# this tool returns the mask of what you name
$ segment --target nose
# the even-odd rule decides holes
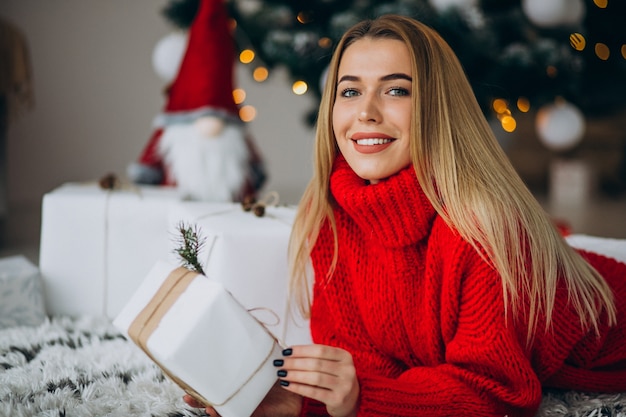
[[[360,105],[358,109],[358,117],[359,121],[364,122],[380,122],[382,118],[378,101],[375,97],[364,95]]]

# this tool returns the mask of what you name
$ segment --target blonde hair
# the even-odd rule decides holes
[[[328,219],[335,234],[335,257],[327,278],[331,277],[337,257],[336,228],[332,210],[333,199],[328,187],[333,163],[338,151],[332,127],[332,108],[335,100],[338,67],[344,51],[353,43],[364,37],[397,39],[407,44],[412,64],[414,116],[411,123],[412,140],[410,146],[411,158],[420,185],[439,215],[480,253],[501,274],[505,307],[517,315],[522,297],[528,300],[528,342],[532,340],[540,313],[546,315],[546,329],[550,324],[555,302],[558,278],[562,277],[566,282],[571,302],[580,316],[581,326],[598,328],[602,312],[606,311],[610,324],[616,321],[616,313],[611,290],[600,274],[566,243],[549,218],[525,185],[498,144],[477,102],[460,62],[446,42],[433,30],[421,23],[403,16],[388,15],[359,23],[347,31],[338,44],[330,64],[328,77],[319,108],[314,155],[314,174],[302,197],[295,220],[290,243],[292,278],[290,290],[304,315],[310,312],[311,294],[308,286],[307,267],[312,249],[324,221]]]

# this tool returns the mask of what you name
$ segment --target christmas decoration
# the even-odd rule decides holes
[[[556,103],[544,106],[538,110],[536,121],[536,129],[539,138],[547,148],[556,151],[566,151],[571,149],[579,143],[583,137],[585,130],[585,121],[582,112],[575,106],[560,99]]]
[[[228,18],[227,10],[222,0],[202,0],[199,4],[187,36],[187,46],[175,79],[167,90],[167,100],[164,110],[155,118],[155,129],[138,162],[130,165],[128,175],[133,182],[142,183],[175,185],[186,199],[217,202],[240,201],[244,196],[257,193],[265,181],[265,171],[263,162],[239,115],[239,108],[233,97],[234,81],[233,71],[235,49]]]
[[[206,241],[200,234],[199,228],[195,225],[191,225],[181,221],[177,226],[176,229],[179,233],[177,242],[179,246],[174,249],[175,253],[180,257],[183,267],[199,274],[204,275],[204,271],[198,258],[199,253]]]
[[[239,50],[252,50],[256,58],[249,64],[251,72],[260,66],[271,72],[277,66],[287,66],[293,82],[301,82],[307,85],[307,94],[319,98],[325,81],[324,75],[333,49],[344,30],[361,19],[388,13],[397,13],[415,17],[438,30],[459,56],[481,105],[487,115],[492,115],[492,101],[498,97],[514,104],[520,97],[525,97],[534,111],[560,95],[579,108],[588,116],[610,114],[625,107],[626,85],[623,81],[626,75],[626,46],[622,55],[620,48],[626,44],[626,25],[622,24],[626,11],[626,2],[614,0],[430,0],[392,0],[383,2],[372,0],[312,0],[307,2],[290,0],[229,0],[227,4],[231,15],[236,22],[235,36]],[[165,17],[179,28],[188,27],[199,0],[171,0],[164,11]],[[536,12],[530,17],[526,11],[553,10],[553,24],[544,25]],[[580,49],[570,46],[569,40],[572,33],[579,33],[589,47]],[[610,53],[605,62],[595,54],[597,43],[605,44]],[[316,105],[306,117],[309,122],[314,123],[316,109]]]
[[[180,31],[176,31],[167,35],[158,41],[153,51],[152,60],[153,67],[155,71],[162,79],[168,83],[172,82],[178,72],[185,50],[187,43],[187,35]]]
[[[553,0],[549,1],[541,0],[522,0],[522,7],[524,12],[531,22],[540,27],[544,27],[549,28],[564,25],[574,25],[579,23],[583,16],[585,8],[582,0]]]

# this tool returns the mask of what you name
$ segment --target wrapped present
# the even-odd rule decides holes
[[[0,329],[17,326],[36,326],[42,323],[46,318],[43,299],[41,280],[38,268],[20,254],[0,259]]]
[[[68,183],[46,194],[43,199],[39,268],[43,279],[46,308],[50,315],[77,315],[82,314],[105,315],[112,318],[119,312],[156,260],[165,258],[169,250],[168,219],[169,207],[180,199],[177,191],[170,187],[144,186],[122,189],[104,189],[95,183]]]
[[[599,254],[612,258],[621,262],[626,263],[626,239],[611,238],[581,234],[573,234],[566,237],[566,241],[572,246],[576,248]]]
[[[159,260],[154,266],[127,304],[112,323],[137,344],[169,377],[197,400],[206,405],[211,405],[224,417],[249,417],[276,381],[276,373],[273,360],[280,357],[282,348],[266,328],[258,321],[218,282],[184,268],[173,265]]]
[[[182,223],[196,226],[199,233],[205,240],[198,257],[205,274],[221,283],[249,310],[255,310],[255,316],[265,323],[274,336],[287,345],[306,344],[311,342],[308,320],[303,319],[292,304],[288,302],[288,285],[289,279],[288,256],[288,244],[296,209],[291,206],[266,206],[262,216],[255,215],[252,211],[243,211],[241,204],[229,203],[179,202],[172,207],[170,214],[170,229],[172,235],[176,234],[176,228]],[[173,253],[176,243],[174,238],[171,242]],[[274,320],[274,313],[279,320]]]

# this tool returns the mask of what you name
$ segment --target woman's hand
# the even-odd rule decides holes
[[[283,359],[276,360],[274,363],[278,370],[279,381],[284,389],[304,397],[312,398],[325,404],[329,414],[334,417],[352,417],[356,415],[360,390],[352,357],[350,353],[342,349],[321,345],[302,345],[283,350]]]
[[[251,417],[295,417],[299,416],[302,404],[302,397],[296,394],[282,390],[278,382],[271,389],[266,396],[254,412]],[[189,395],[184,395],[183,400],[190,406],[196,408],[205,408],[206,413],[212,417],[216,416],[219,417],[219,413],[212,407],[208,406],[206,407]]]

